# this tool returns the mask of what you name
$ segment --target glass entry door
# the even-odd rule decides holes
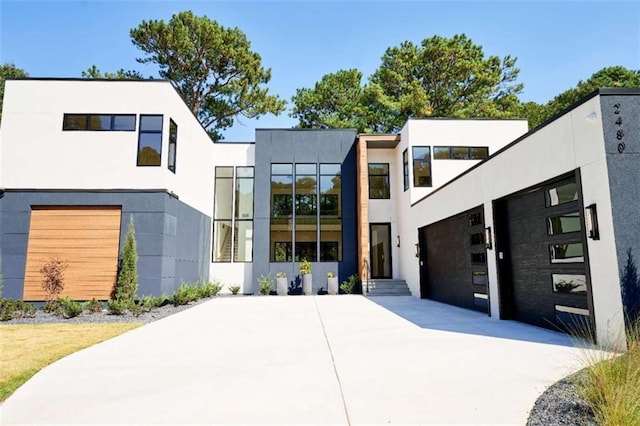
[[[371,272],[371,278],[392,278],[391,261],[391,227],[389,223],[384,223],[380,224],[371,224],[370,227]]]

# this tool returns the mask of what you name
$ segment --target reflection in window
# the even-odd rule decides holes
[[[586,276],[581,274],[552,274],[553,290],[554,292],[563,293],[576,293],[583,294],[587,292],[586,285]]]
[[[307,260],[312,262],[317,261],[317,208],[316,204],[317,184],[317,164],[295,164],[295,195],[296,199],[295,212],[295,236],[294,240],[295,260],[298,261]]]
[[[583,247],[582,243],[569,243],[565,244],[554,244],[549,246],[550,252],[551,263],[575,263],[584,262],[584,258]]]
[[[403,153],[403,181],[404,189],[405,191],[409,189],[409,176],[408,155],[408,151],[406,148]]]
[[[412,148],[413,160],[413,173],[414,187],[432,187],[431,164],[430,147],[426,146],[415,146]]]
[[[434,152],[433,153],[434,159],[451,159],[451,147],[437,146],[433,147]]]
[[[233,184],[233,167],[215,167],[214,219],[213,238],[213,249],[212,262],[231,262],[232,246],[233,236],[232,232]]]
[[[547,190],[545,192],[546,206],[549,207],[558,205],[578,200],[578,190],[576,182],[570,182]]]
[[[177,138],[177,126],[175,122],[170,118],[169,138],[169,142],[168,165],[168,169],[174,173],[176,172],[176,160]]]
[[[320,248],[319,259],[321,262],[342,260],[342,252],[341,254],[342,240],[341,195],[341,172],[339,164],[320,164]]]
[[[572,212],[557,216],[547,218],[547,225],[548,235],[554,235],[567,233],[581,231],[580,217],[579,212]]]
[[[369,185],[369,199],[390,199],[389,164],[377,163],[371,163],[368,165]]]
[[[253,258],[253,219],[254,197],[254,167],[236,167],[236,176],[234,213],[234,262],[251,262]]]
[[[485,271],[473,271],[472,274],[472,283],[475,285],[487,285],[488,283],[487,272]]]
[[[63,131],[79,130],[100,131],[135,131],[136,114],[63,114]]]
[[[292,261],[293,201],[293,164],[271,164],[271,194],[270,247],[271,251],[270,256],[271,261],[276,262],[281,262]]]
[[[214,220],[213,239],[213,262],[231,262],[232,229],[232,221]]]
[[[434,159],[474,160],[483,160],[489,157],[489,153],[488,147],[478,147],[456,146],[435,146],[433,149]]]
[[[138,145],[138,153],[137,166],[161,166],[162,136],[162,127],[163,115],[140,115],[140,127]]]

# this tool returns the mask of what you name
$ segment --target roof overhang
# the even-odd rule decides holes
[[[359,134],[357,139],[366,141],[367,149],[391,149],[396,148],[400,141],[400,134]]]

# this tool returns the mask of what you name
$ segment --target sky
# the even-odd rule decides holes
[[[121,68],[138,70],[145,75],[158,75],[156,66],[137,63],[135,59],[143,54],[130,43],[129,31],[145,20],[158,19],[168,21],[174,13],[189,10],[200,16],[205,15],[226,27],[237,27],[247,35],[253,50],[261,55],[263,66],[272,70],[272,78],[268,85],[270,93],[278,95],[289,102],[298,88],[311,87],[325,75],[343,69],[358,68],[367,79],[380,64],[380,59],[386,49],[407,40],[416,43],[436,35],[447,37],[463,33],[483,48],[485,55],[515,56],[520,73],[517,81],[525,85],[520,100],[544,103],[606,66],[620,65],[632,69],[640,69],[640,1],[593,0],[567,1],[540,0],[536,1],[345,1],[237,1],[93,0],[61,1],[0,0],[0,63],[13,63],[35,77],[81,77],[81,72],[95,64],[101,71],[114,71]],[[286,111],[279,116],[266,115],[256,120],[240,118],[232,128],[223,133],[226,141],[253,141],[255,128],[289,128],[297,123]]]

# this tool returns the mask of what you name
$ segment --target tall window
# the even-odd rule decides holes
[[[234,187],[234,167],[216,167],[215,174],[213,249],[212,262],[251,262],[253,258],[253,211],[254,189],[254,167],[236,167]]]
[[[135,131],[136,125],[136,114],[63,114],[63,131]]]
[[[140,118],[137,165],[140,166],[161,166],[162,135],[163,121],[163,115],[141,115]]]
[[[168,169],[174,173],[176,172],[176,166],[177,132],[177,126],[175,122],[170,118],[169,141]]]
[[[342,261],[342,231],[341,190],[341,171],[340,164],[320,164],[320,257],[320,261]]]
[[[293,164],[271,164],[271,197],[270,252],[270,260],[276,262],[289,262],[293,260],[292,234],[293,220]]]
[[[403,177],[404,191],[408,190],[409,188],[409,174],[408,155],[408,151],[406,148],[403,153]]]
[[[415,146],[412,148],[413,160],[413,175],[414,187],[432,187],[431,163],[430,147],[426,146]]]
[[[368,165],[369,183],[369,199],[390,199],[389,167],[389,163],[371,163]]]
[[[286,262],[306,260],[311,261],[340,261],[342,257],[342,230],[341,177],[340,164],[301,164],[272,164],[271,175],[271,221],[270,258],[272,262]]]

